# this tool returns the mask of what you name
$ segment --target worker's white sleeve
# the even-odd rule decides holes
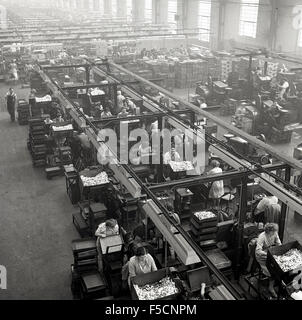
[[[170,155],[169,154],[165,154],[163,158],[163,162],[166,166],[169,162],[170,160]]]
[[[99,225],[95,233],[95,236],[100,237],[106,237],[106,225],[107,224],[103,223]]]
[[[275,244],[278,246],[282,245],[282,243],[280,239],[278,234],[276,234]]]
[[[157,271],[157,268],[155,262],[153,258],[150,254],[147,255],[149,256],[151,263],[151,272],[153,272]]]
[[[289,83],[287,82],[285,82],[282,86],[282,88],[287,89],[289,87]]]
[[[116,226],[114,228],[114,232],[115,234],[119,234],[119,226],[117,223]]]
[[[133,261],[130,259],[128,266],[129,270],[129,279],[131,279],[131,278],[136,276],[135,269],[135,267]]]
[[[267,205],[268,200],[269,199],[265,198],[261,200],[257,206],[257,212],[259,212],[259,213],[264,211]]]
[[[268,255],[267,254],[263,249],[264,243],[264,239],[263,235],[260,235],[257,240],[257,243],[255,252],[256,256],[264,258]]]

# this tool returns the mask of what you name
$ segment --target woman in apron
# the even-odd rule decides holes
[[[274,281],[271,277],[269,270],[268,270],[266,265],[267,255],[268,249],[274,246],[278,246],[282,244],[278,235],[278,225],[273,223],[269,223],[265,225],[264,232],[260,234],[257,240],[257,244],[255,253],[256,259],[262,269],[263,273],[268,277],[270,278],[269,285],[269,291],[272,296],[276,299],[277,295],[274,289]]]

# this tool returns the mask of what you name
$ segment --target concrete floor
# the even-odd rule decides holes
[[[30,155],[26,147],[26,143],[28,132],[28,126],[20,126],[16,123],[12,124],[6,111],[3,97],[9,87],[0,84],[0,181],[0,265],[4,265],[7,269],[8,281],[8,290],[0,290],[0,300],[9,299],[19,299],[23,300],[32,299],[63,299],[72,299],[70,288],[70,266],[72,262],[71,241],[79,237],[72,224],[71,214],[76,210],[70,203],[65,191],[65,183],[63,178],[56,178],[50,181],[46,179],[42,169],[36,169],[32,167]],[[293,238],[302,241],[302,223],[295,220],[293,213],[289,213],[286,236],[289,240]],[[15,87],[18,98],[27,98],[29,91]]]
[[[7,269],[7,290],[0,290],[0,299],[71,299],[70,284],[70,265],[72,261],[71,240],[79,238],[73,226],[71,216],[75,210],[71,204],[65,191],[65,183],[63,177],[51,180],[47,180],[42,169],[34,169],[31,162],[31,158],[26,146],[28,131],[28,126],[20,126],[16,123],[11,123],[8,114],[4,112],[3,101],[1,101],[0,124],[0,144],[1,148],[0,159],[0,259],[0,265],[4,265]],[[16,89],[19,98],[27,97],[29,91]],[[5,94],[7,87],[1,85],[0,90],[1,98]]]

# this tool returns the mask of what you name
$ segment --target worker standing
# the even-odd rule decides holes
[[[259,223],[259,222],[266,223],[276,223],[278,226],[280,222],[281,208],[281,207],[278,202],[279,202],[278,198],[269,193],[268,193],[258,204],[255,210],[254,215],[255,221]]]
[[[288,79],[283,79],[280,85],[279,86],[280,90],[279,97],[281,100],[284,100],[284,97],[287,92],[288,91],[290,86],[288,81],[286,80]]]
[[[224,184],[223,180],[219,180],[215,181],[211,184],[209,192],[209,200],[210,198],[213,202],[213,207],[217,209],[218,209],[218,205],[219,207],[221,197],[224,195]],[[220,167],[220,163],[217,161],[215,160],[211,162],[212,168],[208,173],[208,175],[216,175],[224,173]]]
[[[10,88],[5,97],[6,100],[8,113],[10,114],[11,120],[13,123],[15,120],[15,108],[17,97],[17,96],[12,88]]]
[[[18,68],[16,62],[16,60],[12,60],[14,61],[10,64],[10,72],[14,80],[17,81],[19,80],[18,72]]]
[[[164,155],[163,159],[163,163],[166,165],[168,165],[170,161],[180,162],[181,160],[181,158],[179,154],[175,149],[175,147],[173,147],[172,146],[171,151],[166,152]]]
[[[126,97],[124,101],[124,106],[127,110],[130,113],[135,115],[137,111],[136,105],[133,103],[134,102],[130,100],[129,97]]]
[[[197,100],[197,101],[199,105],[200,109],[204,109],[208,107],[206,101],[204,97],[201,97],[201,98]],[[199,115],[198,116],[198,120],[204,122],[202,123],[206,124],[207,120],[206,118]]]
[[[34,108],[36,104],[36,90],[34,89],[32,89],[29,95],[29,103],[31,110],[31,112]]]
[[[116,114],[120,113],[123,107],[124,107],[124,103],[125,97],[123,96],[121,91],[117,91],[117,107]]]

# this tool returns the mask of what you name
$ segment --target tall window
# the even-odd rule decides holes
[[[112,0],[112,15],[113,17],[117,17],[117,0]]]
[[[256,38],[257,32],[258,10],[259,12],[259,0],[241,0],[240,22],[240,28],[239,32],[240,36],[245,36],[249,37]]]
[[[145,0],[145,23],[152,23],[152,7],[153,5],[152,0]]]
[[[177,23],[175,19],[175,17],[177,14],[177,0],[169,0],[168,3],[168,24],[172,27],[170,28],[176,29],[177,27]]]
[[[298,42],[298,46],[301,47],[302,47],[302,29],[299,30]]]
[[[128,21],[132,21],[133,20],[132,18],[133,2],[132,0],[127,0],[127,19]]]
[[[211,19],[211,1],[199,1],[198,18],[198,25],[200,36],[201,37],[199,37],[201,41],[209,42],[210,40]]]

